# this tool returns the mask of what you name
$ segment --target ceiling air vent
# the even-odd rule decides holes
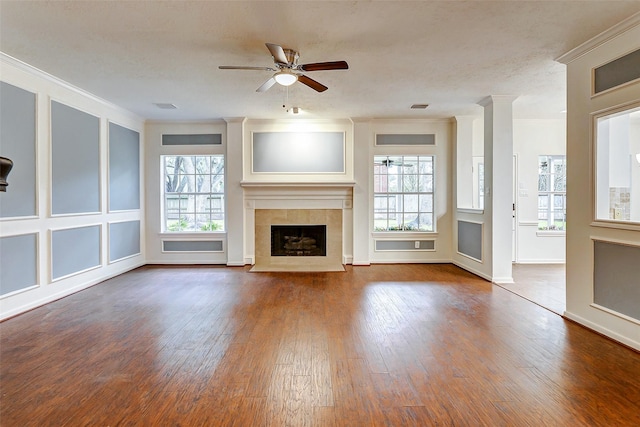
[[[177,109],[177,106],[171,103],[156,103],[153,105],[155,105],[160,109],[167,109],[165,110],[173,109]]]
[[[430,105],[428,104],[414,104],[409,108],[414,109],[425,109]]]

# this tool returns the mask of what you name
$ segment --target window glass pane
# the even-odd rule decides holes
[[[195,198],[195,212],[198,213],[209,213],[211,210],[211,200],[209,196],[207,195],[196,195]]]
[[[386,166],[391,169],[392,168],[397,168],[402,166],[403,164],[403,160],[402,156],[387,156],[386,159]]]
[[[404,166],[405,173],[415,174],[418,173],[418,158],[414,156],[404,156],[402,162],[403,168]]]
[[[563,209],[564,207],[564,195],[560,194],[554,194],[553,197],[554,209]]]
[[[211,163],[209,157],[210,156],[198,156],[196,157],[195,158],[195,173],[202,175],[209,175],[211,171]]]
[[[432,212],[433,210],[433,196],[429,194],[430,195],[419,195],[420,212]]]
[[[553,190],[558,192],[562,192],[566,191],[566,177],[563,175],[555,175],[554,178],[554,188]]]
[[[418,212],[418,195],[404,195],[403,200],[404,205],[403,208],[405,212]]]
[[[433,176],[431,175],[421,175],[419,178],[420,182],[419,183],[419,191],[422,192],[432,192],[433,190]]]
[[[387,186],[387,192],[400,192],[401,180],[401,175],[398,175],[399,171],[397,167],[393,167],[389,172]]]
[[[396,195],[392,195],[390,196],[389,196],[387,201],[388,203],[388,211],[391,212],[395,212],[397,211],[398,199],[402,196]]]
[[[187,224],[183,224],[183,231],[195,231],[196,229],[196,225],[195,214],[186,214],[182,215],[182,220]]]
[[[374,191],[375,193],[382,192],[386,192],[387,186],[387,176],[385,175],[374,175]]]
[[[596,144],[596,208],[596,219],[611,221],[640,223],[640,105],[628,110],[611,114],[597,119]]]
[[[549,191],[549,176],[545,174],[541,174],[539,175],[538,184],[538,190],[541,191]]]
[[[422,231],[433,231],[432,215],[424,214],[420,214],[419,217],[419,229]]]
[[[413,174],[409,175],[405,174],[404,176],[403,174],[403,191],[406,192],[417,192],[418,190],[418,175]]]
[[[566,194],[566,158],[562,155],[544,155],[546,156],[539,156],[538,196],[538,214],[539,222],[538,229],[543,230],[565,230]]]
[[[164,197],[164,231],[209,231],[224,230],[224,157],[220,155],[213,156],[164,156],[162,160],[164,165],[165,178]]]
[[[379,231],[433,231],[433,156],[413,156],[374,156],[374,230]],[[386,172],[388,180],[384,180],[385,176],[380,171]]]
[[[538,198],[538,208],[540,209],[547,208],[548,206],[548,195],[544,194],[546,195],[539,195]]]
[[[432,158],[426,158],[422,157],[421,159],[420,157],[419,168],[419,173],[422,174],[432,174],[433,172],[433,163],[431,159]]]
[[[416,213],[405,213],[403,216],[402,230],[410,231],[413,230],[417,230],[418,228],[418,214]]]
[[[384,211],[386,212],[388,204],[387,201],[388,201],[387,197],[383,196],[376,196],[374,199],[374,206],[375,212]]]

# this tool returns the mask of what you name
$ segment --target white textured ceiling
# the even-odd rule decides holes
[[[519,95],[513,107],[516,117],[556,117],[565,107],[565,68],[554,59],[640,10],[640,1],[339,1],[246,2],[236,1],[0,1],[0,6],[0,48],[3,52],[148,119],[199,120],[227,117],[284,118],[283,102],[300,107],[311,117],[332,118],[438,118],[481,113],[477,102],[488,95]],[[312,72],[307,74],[330,88],[321,94],[297,82],[288,92],[277,84],[266,93],[254,92],[272,73],[265,71],[241,71],[219,70],[218,65],[273,66],[265,41],[300,51],[300,63],[346,60],[350,70]],[[153,103],[175,103],[177,110],[159,110]],[[413,103],[429,103],[427,110],[410,110]]]

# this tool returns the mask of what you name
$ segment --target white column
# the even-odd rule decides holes
[[[354,126],[354,173],[355,185],[353,191],[353,265],[370,265],[370,247],[372,242],[371,235],[372,226],[370,220],[372,213],[372,203],[370,195],[371,186],[370,181],[372,162],[371,150],[373,135],[371,128],[371,122],[369,119],[353,120]]]
[[[456,126],[456,142],[454,147],[455,153],[454,157],[456,161],[454,171],[455,175],[454,184],[454,191],[456,204],[455,208],[472,208],[473,204],[473,154],[472,150],[473,146],[473,127],[474,117],[470,116],[455,116]]]
[[[245,266],[244,251],[244,197],[243,190],[240,184],[243,178],[243,158],[242,153],[245,118],[224,118],[227,124],[226,141],[226,156],[225,161],[226,183],[225,195],[226,199],[227,241],[227,266]]]
[[[486,221],[484,230],[485,248],[487,253],[486,262],[490,262],[492,281],[496,283],[512,283],[512,255],[513,167],[513,102],[516,96],[508,96],[494,95],[486,98],[479,103],[484,109],[484,163],[485,185],[485,217]]]

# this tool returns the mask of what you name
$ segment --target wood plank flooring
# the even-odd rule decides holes
[[[514,283],[510,284],[499,284],[504,288],[560,315],[563,315],[566,309],[566,279],[565,275],[566,271],[564,264],[513,264],[513,273]]]
[[[640,355],[577,325],[510,292],[450,265],[376,265],[369,267],[348,267],[344,273],[250,273],[247,268],[145,266],[66,298],[0,323],[0,424],[4,426],[566,426],[640,426]]]

